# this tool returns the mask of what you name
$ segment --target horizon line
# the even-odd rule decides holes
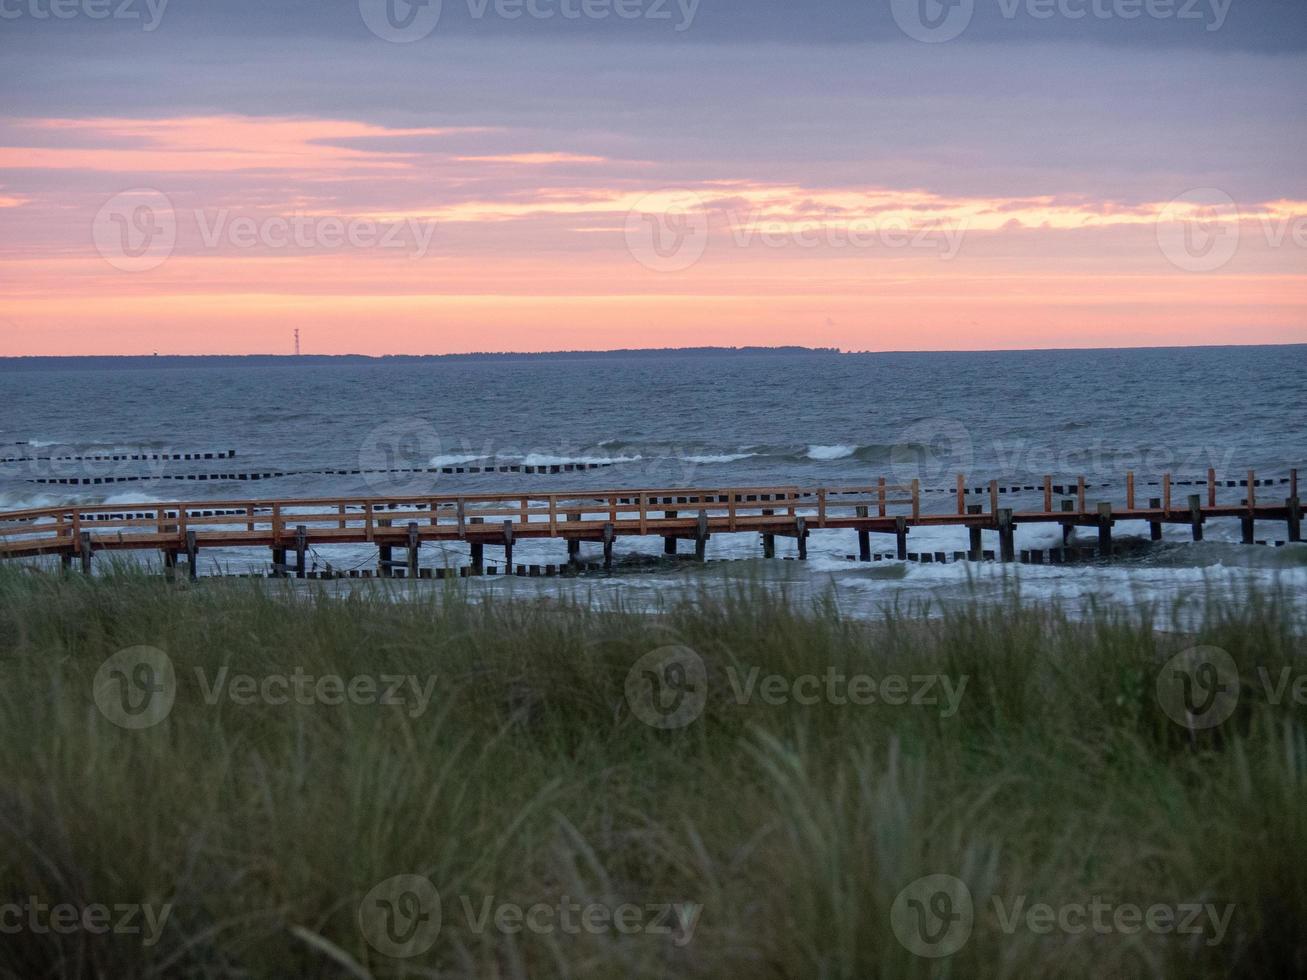
[[[827,356],[853,356],[909,354],[964,354],[1176,350],[1206,350],[1240,348],[1271,348],[1307,346],[1307,337],[1303,341],[1276,343],[1037,347],[1015,348],[865,349],[860,350],[792,345],[703,346],[650,348],[566,349],[536,351],[471,351],[432,353],[396,353],[374,354],[359,352],[325,353],[304,352],[300,353],[254,352],[234,353],[182,353],[160,352],[109,354],[0,354],[0,362],[44,360],[139,359],[172,359],[261,358],[287,360],[333,359],[356,359],[381,361],[393,359],[490,358],[527,358],[678,354],[688,356],[699,354],[714,356],[745,356],[753,354],[809,354]]]

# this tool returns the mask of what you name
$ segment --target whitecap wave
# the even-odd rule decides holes
[[[533,453],[523,457],[522,466],[583,465],[610,465],[638,461],[643,459],[641,455],[629,456],[558,456],[543,454]]]
[[[722,464],[735,462],[758,456],[760,454],[753,452],[740,452],[742,453],[724,454],[693,455],[680,457],[683,461],[698,464]]]
[[[483,455],[477,454],[472,454],[468,455],[437,455],[430,460],[429,466],[438,468],[442,467],[457,466],[487,458]]]
[[[829,461],[847,458],[853,455],[857,450],[857,446],[847,445],[810,445],[806,454],[806,458],[817,461]]]

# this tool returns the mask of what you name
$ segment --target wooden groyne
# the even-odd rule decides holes
[[[66,567],[77,561],[89,573],[95,553],[157,550],[170,571],[183,559],[194,577],[200,554],[228,548],[269,548],[272,574],[307,575],[307,556],[318,546],[371,544],[377,548],[377,575],[433,575],[420,561],[422,546],[459,542],[468,546],[468,575],[487,572],[486,548],[502,549],[504,569],[530,575],[530,567],[513,565],[514,545],[520,540],[553,539],[565,543],[568,565],[579,567],[581,545],[589,541],[603,546],[603,567],[611,569],[615,542],[622,537],[662,536],[665,554],[674,556],[687,541],[701,561],[712,535],[745,533],[758,536],[763,557],[775,557],[777,537],[793,539],[800,559],[807,558],[807,539],[813,530],[846,530],[856,535],[858,561],[887,557],[871,550],[872,535],[892,535],[895,559],[923,558],[909,550],[909,536],[916,527],[957,527],[969,531],[969,548],[953,557],[1018,561],[1017,528],[1027,524],[1059,525],[1068,544],[1076,527],[1094,529],[1100,559],[1114,556],[1113,530],[1118,521],[1146,521],[1153,541],[1161,540],[1163,525],[1187,525],[1194,541],[1202,541],[1209,520],[1239,520],[1244,543],[1255,543],[1257,524],[1282,523],[1289,543],[1302,540],[1297,469],[1286,477],[1259,480],[1251,470],[1243,479],[1174,480],[1169,473],[1152,482],[1160,492],[1143,501],[1134,473],[1127,473],[1117,499],[1090,499],[1083,477],[1072,483],[1043,479],[1041,507],[1024,511],[1002,506],[999,481],[976,487],[961,474],[948,494],[927,494],[931,501],[947,501],[945,510],[925,510],[920,482],[821,488],[776,487],[529,492],[398,497],[353,497],[61,506],[0,513],[0,558],[58,555]],[[999,548],[991,553],[981,548],[982,531],[997,532]],[[947,560],[945,553],[933,553],[923,560]]]

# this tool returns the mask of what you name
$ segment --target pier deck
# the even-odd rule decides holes
[[[1288,541],[1302,540],[1296,469],[1288,478],[1221,480],[1210,470],[1200,492],[1177,495],[1170,474],[1153,483],[1161,493],[1140,507],[1133,473],[1125,476],[1123,500],[1087,500],[1086,481],[1056,484],[1046,476],[1042,488],[1042,507],[1020,510],[1001,507],[998,481],[977,489],[959,474],[954,490],[927,492],[947,509],[926,511],[920,482],[818,488],[782,487],[622,489],[492,494],[478,493],[392,497],[188,501],[169,503],[73,505],[0,512],[0,558],[59,554],[66,566],[79,559],[88,572],[95,552],[155,550],[171,570],[184,555],[194,576],[198,552],[228,548],[269,548],[274,571],[304,575],[306,552],[319,545],[370,544],[377,546],[379,574],[402,568],[417,576],[419,549],[427,542],[466,542],[473,572],[483,570],[485,546],[501,547],[511,569],[514,541],[555,538],[567,543],[569,561],[575,561],[580,542],[603,543],[605,564],[611,566],[614,541],[625,536],[662,536],[667,554],[675,554],[679,540],[691,540],[700,559],[712,534],[750,533],[760,535],[764,557],[774,557],[776,537],[796,539],[800,558],[806,557],[806,539],[813,530],[849,530],[857,533],[859,559],[871,560],[870,534],[893,534],[898,558],[907,558],[907,536],[916,527],[959,527],[971,532],[967,557],[980,558],[980,531],[998,531],[1000,560],[1016,560],[1015,529],[1022,524],[1057,524],[1068,534],[1075,527],[1096,528],[1101,557],[1112,557],[1112,527],[1119,521],[1147,521],[1157,541],[1165,524],[1185,524],[1200,541],[1205,523],[1214,519],[1240,519],[1245,543],[1253,543],[1257,522],[1284,522]],[[391,560],[395,548],[405,550],[405,561]]]

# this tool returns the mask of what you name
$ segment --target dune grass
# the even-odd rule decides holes
[[[170,907],[156,934],[33,928],[28,914],[0,936],[0,975],[11,977],[787,977],[1284,976],[1307,971],[1307,709],[1260,680],[1307,675],[1307,618],[1299,595],[1197,596],[1198,627],[1157,629],[1158,609],[1104,606],[1076,619],[1044,604],[956,605],[929,619],[906,607],[871,623],[845,618],[829,599],[800,606],[755,587],[670,602],[660,614],[546,602],[468,602],[457,585],[402,602],[376,588],[345,596],[222,580],[175,585],[123,571],[90,580],[0,569],[0,903]],[[1157,675],[1172,655],[1197,643],[1224,649],[1238,666],[1240,697],[1230,719],[1207,731],[1183,727],[1158,702]],[[94,696],[105,659],[142,645],[164,652],[175,670],[171,711],[150,728],[121,728]],[[905,886],[941,873],[963,882],[975,908],[970,937],[947,957],[918,956],[900,937]],[[440,931],[416,955],[395,957],[370,942],[377,919],[360,915],[377,886],[400,874],[426,877],[441,895]],[[700,658],[706,679],[703,711],[673,730],[645,724],[627,685],[633,667],[658,650]],[[1191,905],[1229,916],[1220,929],[1206,912],[1184,932],[1044,925],[1024,913],[1041,902],[1062,911],[1092,904],[1169,908],[1182,920]],[[905,678],[907,704],[850,704],[822,684],[839,674]],[[283,687],[240,688],[296,674],[358,684],[356,703],[335,704],[339,687],[313,688],[305,702],[274,703]],[[556,910],[522,930],[492,914],[505,904]],[[383,689],[392,677],[413,678],[396,704],[367,703],[366,677]],[[587,928],[564,929],[559,908],[603,909]],[[761,687],[767,677],[819,676],[805,688]],[[623,932],[611,923],[620,906],[636,908]]]

